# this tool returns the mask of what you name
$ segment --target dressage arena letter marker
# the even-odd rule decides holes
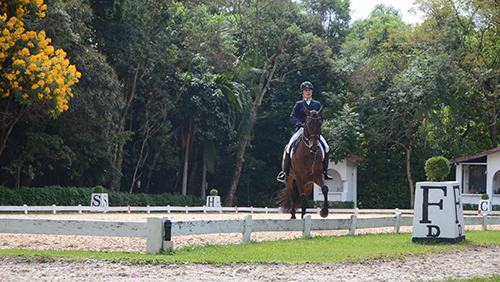
[[[109,201],[108,194],[106,193],[92,193],[91,198],[91,202],[90,206],[96,209],[91,209],[91,211],[105,211],[106,209],[109,205]]]
[[[459,186],[459,182],[418,182],[416,187],[413,226],[413,242],[429,240],[434,240],[448,242],[458,242],[465,239],[465,235],[463,211]]]
[[[221,207],[220,200],[220,196],[207,196],[206,199],[206,206],[209,207]]]

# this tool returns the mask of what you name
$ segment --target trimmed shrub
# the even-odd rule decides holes
[[[450,171],[450,167],[449,162],[445,157],[441,156],[436,156],[438,157],[432,157],[427,160],[424,167],[428,181],[443,181]]]

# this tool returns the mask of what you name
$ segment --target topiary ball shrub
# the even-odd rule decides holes
[[[448,159],[442,156],[438,156],[436,157],[432,157],[427,160],[425,164],[425,170],[428,182],[429,181],[443,181],[450,171],[450,167]]]
[[[94,189],[94,192],[92,193],[97,193],[101,194],[105,192],[105,188],[104,187],[99,185],[100,186],[96,186]]]
[[[213,196],[217,196],[218,194],[218,190],[214,189],[213,188],[210,192],[210,195]]]

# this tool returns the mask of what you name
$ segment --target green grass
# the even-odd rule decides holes
[[[451,244],[441,243],[433,244],[411,243],[412,233],[386,234],[369,234],[353,236],[319,236],[308,239],[304,238],[262,242],[253,242],[249,244],[210,245],[198,246],[190,246],[167,253],[157,255],[134,253],[94,251],[69,251],[12,249],[0,250],[0,256],[20,256],[28,260],[44,260],[65,259],[76,260],[91,259],[113,261],[134,264],[201,263],[222,264],[245,263],[267,263],[271,262],[293,264],[348,261],[361,262],[379,259],[395,259],[408,256],[435,253],[439,253],[500,245],[500,231],[468,231],[466,235],[466,241],[458,244]]]

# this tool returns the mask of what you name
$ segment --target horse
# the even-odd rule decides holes
[[[322,116],[323,106],[319,111],[313,110],[309,111],[304,105],[304,110],[307,116],[304,125],[303,133],[299,142],[293,153],[289,175],[286,183],[286,187],[282,189],[278,197],[277,203],[280,204],[282,212],[291,212],[291,219],[296,219],[295,213],[298,207],[301,207],[301,214],[303,219],[306,212],[307,204],[307,198],[313,189],[315,183],[321,188],[324,198],[324,203],[319,215],[325,219],[328,215],[328,199],[327,201],[328,187],[324,183],[324,173],[320,141],[321,128],[322,124]]]

